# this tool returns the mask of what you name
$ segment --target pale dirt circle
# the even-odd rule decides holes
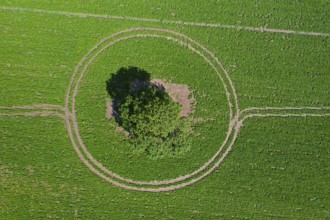
[[[82,162],[94,173],[105,180],[116,186],[126,189],[142,191],[157,192],[168,191],[178,189],[192,184],[200,180],[211,173],[215,169],[219,166],[229,152],[236,139],[241,123],[238,123],[239,113],[238,103],[236,91],[233,83],[228,74],[219,61],[211,52],[197,42],[186,36],[180,33],[169,30],[148,28],[135,28],[119,32],[104,39],[85,55],[75,69],[67,92],[66,101],[66,124],[70,138],[74,148]],[[191,50],[204,59],[214,70],[222,81],[227,96],[230,120],[228,127],[227,135],[222,145],[212,158],[197,170],[192,173],[173,179],[167,180],[146,182],[133,180],[125,178],[107,169],[92,156],[84,144],[79,132],[79,127],[76,118],[75,99],[79,90],[79,84],[89,67],[100,54],[112,46],[116,44],[132,38],[157,38],[172,41]],[[226,149],[221,158],[217,158],[224,149]],[[210,166],[214,161],[218,161],[214,165]],[[205,54],[211,57],[211,59],[207,58]],[[126,37],[125,34],[133,34]],[[146,34],[141,34],[141,32],[146,32]],[[199,50],[194,47],[199,47]],[[121,34],[125,36],[120,37]],[[174,183],[180,183],[174,185]]]

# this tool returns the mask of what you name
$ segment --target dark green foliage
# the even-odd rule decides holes
[[[119,110],[122,121],[122,127],[130,133],[132,143],[136,146],[138,150],[144,151],[153,157],[160,157],[171,154],[171,155],[179,153],[187,149],[184,144],[189,135],[189,127],[186,120],[180,118],[179,113],[181,110],[181,106],[173,101],[170,97],[164,90],[153,84],[150,84],[137,91],[130,94],[123,103],[120,104]]]
[[[130,141],[138,151],[144,152],[152,157],[157,158],[165,156],[173,156],[184,152],[189,149],[188,138],[190,131],[190,122],[186,119],[180,118],[179,114],[183,108],[178,103],[174,102],[166,92],[162,85],[155,84],[150,82],[150,74],[144,70],[134,67],[122,67],[116,73],[112,74],[110,78],[107,82],[107,88],[108,94],[113,98],[113,115],[118,116],[116,118],[118,125],[123,127],[129,134]]]

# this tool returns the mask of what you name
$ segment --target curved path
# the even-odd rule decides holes
[[[241,127],[245,120],[258,117],[262,118],[271,117],[330,117],[330,107],[318,108],[311,107],[299,108],[282,108],[266,107],[264,108],[248,108],[240,112],[240,117],[236,126],[234,134],[236,138],[237,137],[241,128]],[[89,162],[85,160],[84,156],[77,152],[80,158],[88,168],[98,176],[104,179],[114,185],[125,189],[141,191],[156,192],[161,192],[174,190],[188,186],[202,179],[214,171],[224,160],[234,146],[234,141],[222,156],[220,160],[218,160],[214,166],[202,175],[196,178],[189,182],[165,187],[153,188],[144,188],[142,183],[141,186],[143,187],[138,187],[130,186],[128,181],[126,186],[126,184],[122,184],[115,181],[107,176],[103,174],[98,172]],[[59,106],[37,105],[31,106],[0,107],[0,117],[5,117],[9,116],[14,117],[27,117],[50,116],[56,116],[62,118],[66,118],[64,112],[65,108]],[[39,112],[33,111],[34,112],[17,113],[14,112],[18,110],[44,110]],[[10,111],[14,113],[3,113],[2,114],[3,110]],[[296,113],[297,109],[301,113]],[[282,111],[282,113],[275,112],[277,111]],[[49,111],[54,110],[56,111]]]
[[[330,117],[330,107],[325,107],[321,108],[313,107],[254,107],[248,108],[241,111],[239,108],[238,97],[234,84],[225,68],[215,55],[199,43],[188,37],[180,33],[169,30],[149,28],[135,28],[119,32],[104,39],[86,54],[77,66],[71,79],[66,97],[66,107],[45,104],[26,106],[0,107],[0,117],[25,117],[54,116],[64,118],[69,136],[76,152],[81,161],[95,174],[105,180],[114,185],[125,189],[141,191],[156,192],[170,191],[191,185],[204,178],[218,168],[232,149],[238,136],[240,130],[245,120],[258,117],[260,118],[271,117]],[[224,142],[214,156],[196,171],[174,179],[145,182],[128,179],[112,172],[106,168],[100,163],[90,154],[79,133],[79,129],[75,114],[75,99],[79,90],[79,84],[91,63],[95,60],[97,56],[110,47],[116,44],[131,38],[160,38],[174,42],[189,49],[204,59],[213,69],[216,72],[224,86],[228,100],[230,121],[228,127],[227,135]]]

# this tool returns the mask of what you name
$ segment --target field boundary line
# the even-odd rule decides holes
[[[66,16],[71,17],[90,18],[97,18],[113,20],[120,20],[133,21],[155,23],[167,24],[187,26],[206,27],[213,28],[230,29],[243,30],[252,32],[271,33],[285,34],[298,35],[312,36],[323,37],[330,37],[330,33],[315,32],[301,31],[290,30],[280,29],[275,29],[264,27],[241,26],[239,25],[229,25],[218,23],[212,23],[196,22],[175,20],[146,18],[133,17],[127,16],[119,16],[103,14],[83,13],[79,12],[57,11],[48,10],[40,9],[22,8],[18,7],[10,7],[0,6],[0,10],[7,11],[12,11],[27,12],[45,14],[52,14]]]

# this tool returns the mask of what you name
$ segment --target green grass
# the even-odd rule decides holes
[[[281,218],[323,218],[328,215],[329,205],[328,196],[330,192],[327,186],[329,179],[329,119],[302,118],[294,119],[255,119],[246,122],[234,150],[219,169],[204,180],[187,188],[167,193],[145,193],[122,190],[103,181],[94,175],[80,162],[67,138],[63,123],[58,119],[45,118],[37,119],[12,118],[8,119],[1,118],[1,187],[1,216],[5,219],[9,218],[46,217],[71,218],[75,217],[86,218],[122,218],[126,219],[139,218],[184,219],[193,218],[202,219],[235,218],[264,219]]]
[[[200,167],[213,156],[224,140],[229,122],[228,104],[223,87],[219,78],[214,71],[202,58],[179,45],[162,39],[131,39],[108,49],[91,65],[82,81],[77,98],[77,117],[83,139],[94,156],[117,173],[124,173],[124,176],[140,180],[168,179],[192,172]],[[116,132],[116,123],[112,123],[114,128],[109,129],[109,121],[105,119],[106,111],[106,100],[107,94],[105,82],[111,73],[115,72],[122,66],[137,66],[149,72],[152,78],[159,79],[176,83],[189,85],[194,93],[197,104],[194,117],[212,121],[208,123],[195,124],[192,150],[188,154],[179,158],[153,161],[142,155],[137,157],[132,150],[127,141]],[[143,167],[152,167],[147,173]],[[138,171],[136,167],[142,168]]]
[[[230,72],[239,92],[242,107],[275,105],[280,106],[294,106],[298,105],[305,106],[330,106],[328,89],[329,77],[328,73],[329,65],[327,57],[329,38],[320,37],[292,36],[263,33],[252,33],[244,31],[231,30],[166,26],[171,29],[178,30],[206,45],[211,51],[216,53],[225,66]],[[104,37],[123,29],[141,26],[156,27],[158,25],[134,22],[116,21],[108,21],[96,19],[82,19],[75,17],[69,18],[56,15],[44,15],[29,13],[1,12],[3,29],[1,37],[5,46],[0,48],[1,56],[1,81],[8,86],[0,88],[1,93],[7,93],[7,99],[0,99],[0,104],[4,106],[19,104],[51,103],[63,105],[68,82],[75,67],[83,56],[97,43]],[[80,25],[84,22],[83,29]],[[258,80],[258,84],[253,83]]]
[[[204,23],[216,23],[232,25],[251,26],[264,27],[282,29],[290,29],[304,31],[315,31],[328,33],[330,30],[327,20],[329,17],[329,12],[330,6],[328,0],[316,0],[312,1],[306,0],[294,0],[289,2],[284,0],[252,1],[236,0],[232,1],[220,0],[210,0],[206,1],[190,0],[188,5],[185,0],[172,0],[160,1],[152,0],[144,1],[118,0],[106,1],[108,0],[97,0],[81,2],[80,0],[66,1],[61,1],[31,0],[23,2],[19,0],[3,0],[1,6],[33,8],[51,10],[103,14],[108,14],[116,16],[124,16],[148,18],[162,20],[173,20],[188,21]]]
[[[245,121],[234,148],[222,165],[202,181],[186,188],[166,193],[146,193],[123,190],[104,181],[88,170],[79,159],[73,148],[62,119],[50,117],[25,118],[21,117],[9,118],[0,117],[0,219],[52,218],[113,219],[266,219],[282,218],[301,219],[326,219],[330,213],[329,168],[330,118],[276,118],[250,119]],[[77,98],[77,114],[80,131],[86,145],[93,155],[107,167],[125,177],[141,180],[167,179],[191,172],[207,161],[219,147],[219,140],[223,140],[228,123],[228,106],[222,84],[212,69],[198,56],[187,49],[169,41],[158,39],[131,39],[116,45],[102,54],[91,67],[83,80]],[[92,18],[84,18],[26,12],[0,11],[0,106],[11,106],[41,104],[53,104],[64,106],[66,92],[74,69],[84,55],[102,39],[116,32],[135,27],[152,27],[169,29],[183,33],[204,45],[218,57],[228,71],[238,91],[240,108],[255,107],[317,107],[330,106],[329,45],[329,37],[317,37],[254,32],[231,29],[179,26],[154,23]],[[114,124],[105,119],[106,79],[122,66],[136,66],[147,70],[153,77],[189,85],[193,91],[197,101],[195,117],[212,119],[211,123],[201,123],[195,129],[194,144],[190,152],[180,158],[155,161],[142,156],[135,156],[124,138],[116,134]],[[239,1],[228,3],[224,1],[194,1],[190,3],[169,1],[147,1],[143,4],[129,1],[93,2],[77,5],[75,1],[58,1],[50,3],[45,1],[15,1],[2,1],[1,6],[21,7],[151,18],[252,26],[263,26],[268,24],[270,28],[316,31],[328,33],[330,29],[327,22],[329,5],[327,1],[255,1],[251,2]]]

